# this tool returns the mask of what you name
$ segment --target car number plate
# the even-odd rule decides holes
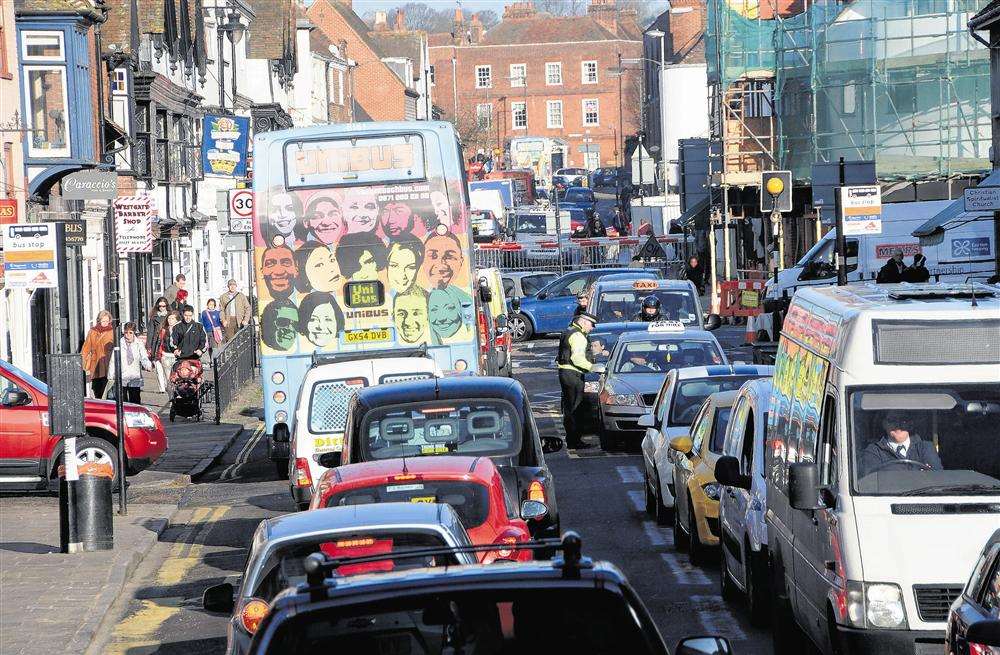
[[[410,503],[433,503],[437,500],[435,496],[418,496],[410,498]]]

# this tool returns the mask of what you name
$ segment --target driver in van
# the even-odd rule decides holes
[[[913,432],[913,424],[903,412],[893,411],[887,413],[881,424],[886,434],[881,439],[868,445],[864,450],[861,457],[861,468],[865,476],[881,469],[889,468],[892,462],[896,460],[921,464],[926,468],[937,470],[944,469],[932,443],[923,440]]]

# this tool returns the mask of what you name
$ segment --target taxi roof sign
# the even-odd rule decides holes
[[[684,332],[686,328],[682,322],[674,320],[665,320],[663,321],[655,321],[650,323],[647,329],[650,332]]]
[[[637,290],[655,290],[659,288],[659,283],[655,280],[642,279],[636,280],[633,284],[633,288]]]

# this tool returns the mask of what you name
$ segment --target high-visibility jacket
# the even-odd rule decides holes
[[[572,370],[582,374],[591,370],[592,364],[587,356],[588,340],[586,335],[577,323],[573,322],[561,337],[556,361],[559,369]]]

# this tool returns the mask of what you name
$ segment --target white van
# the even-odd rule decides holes
[[[358,389],[375,385],[443,376],[434,360],[426,356],[402,356],[400,352],[388,352],[384,357],[371,353],[314,357],[314,364],[307,372],[303,380],[292,421],[289,466],[289,481],[291,494],[299,510],[308,508],[315,485],[326,468],[318,463],[321,454],[341,450],[348,402],[352,394]],[[334,363],[322,363],[327,359]]]
[[[767,523],[775,626],[775,653],[802,653],[802,631],[825,653],[942,653],[949,606],[962,590],[981,548],[1000,521],[1000,290],[991,285],[865,284],[799,290],[792,301],[781,335],[772,385],[765,465],[767,477]]]
[[[873,280],[897,248],[903,251],[905,264],[910,265],[915,254],[923,254],[927,259],[926,265],[933,281],[952,282],[965,282],[972,278],[982,281],[994,271],[995,249],[992,214],[984,214],[977,219],[928,238],[919,239],[911,234],[926,221],[953,204],[954,200],[891,203],[882,205],[882,235],[846,236],[848,282]],[[778,272],[777,284],[771,276],[766,287],[766,297],[776,299],[785,295],[792,296],[797,289],[809,286],[835,284],[837,273],[835,262],[835,231],[831,230],[793,266]]]

